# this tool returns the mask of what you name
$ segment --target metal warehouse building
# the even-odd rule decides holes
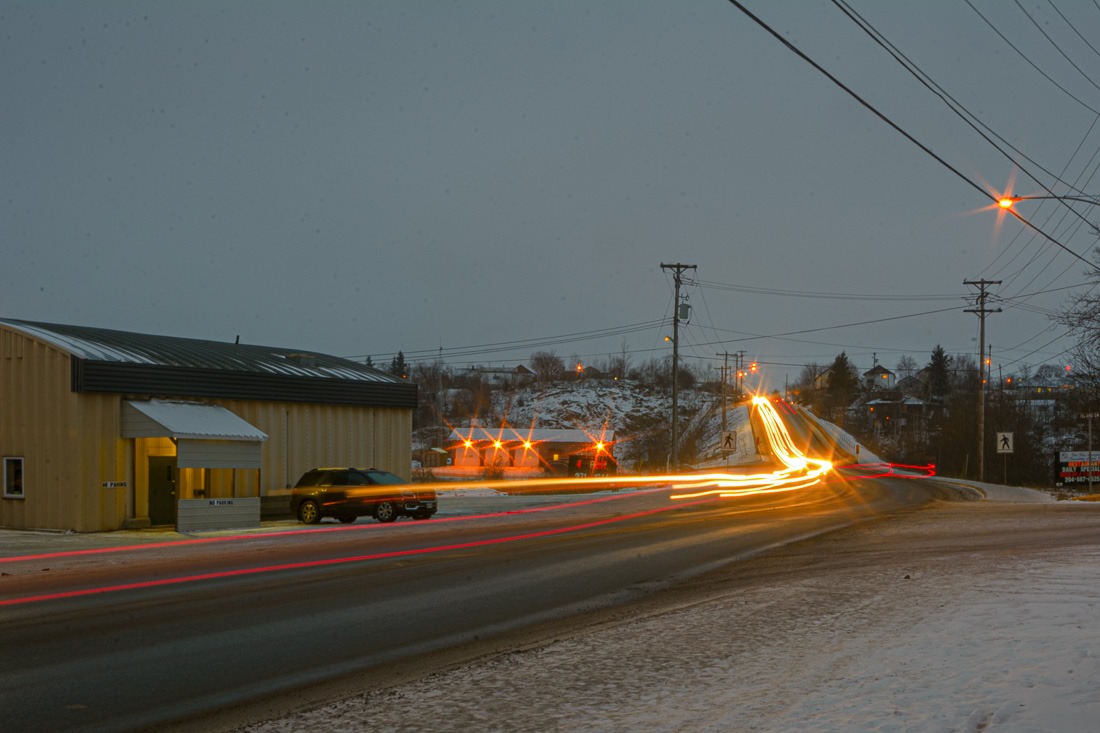
[[[86,532],[174,524],[184,503],[232,504],[234,498],[278,496],[308,469],[322,465],[373,466],[408,478],[416,387],[404,380],[351,360],[299,350],[132,333],[105,329],[0,319],[0,455],[3,461],[0,527],[72,530]]]

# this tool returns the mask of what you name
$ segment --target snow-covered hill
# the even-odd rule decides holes
[[[628,423],[642,419],[668,417],[671,409],[671,398],[666,392],[639,388],[630,383],[615,381],[608,383],[587,382],[546,387],[529,387],[513,391],[499,391],[494,394],[494,408],[513,425],[535,425],[546,428],[581,428],[596,430],[605,426],[620,430]],[[685,392],[678,396],[680,405],[683,410],[694,412],[703,401],[703,396],[695,391]]]
[[[515,427],[560,428],[576,428],[598,433],[604,430],[614,430],[617,440],[616,455],[622,465],[630,468],[661,465],[667,460],[672,402],[669,391],[642,386],[626,381],[588,381],[584,382],[527,387],[493,392],[493,415],[488,421],[504,421]],[[679,391],[677,398],[681,429],[681,457],[686,463],[705,462],[719,455],[722,422],[720,397],[702,390],[688,389]],[[727,431],[737,432],[733,462],[745,462],[754,458],[755,452],[748,426],[747,409],[729,409],[727,416]]]
[[[497,425],[502,422],[517,428],[560,428],[583,429],[592,434],[614,431],[616,441],[615,454],[621,466],[629,470],[661,468],[669,460],[671,396],[667,390],[644,387],[628,381],[587,381],[583,382],[496,390],[492,394],[492,412],[478,419],[481,425]],[[680,461],[687,466],[740,465],[759,461],[748,408],[744,404],[727,406],[724,431],[720,396],[704,390],[688,389],[678,393]],[[844,449],[854,453],[855,439],[834,425],[821,426]],[[450,419],[452,427],[466,427],[468,422]]]

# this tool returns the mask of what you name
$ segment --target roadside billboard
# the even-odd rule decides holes
[[[1091,473],[1091,483],[1100,485],[1100,450],[1090,452],[1086,451],[1060,451],[1056,453],[1056,463],[1055,486],[1061,486],[1089,485]]]

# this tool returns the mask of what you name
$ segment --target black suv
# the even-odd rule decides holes
[[[325,516],[333,517],[344,523],[352,523],[359,516],[372,516],[384,523],[393,521],[403,515],[418,519],[427,519],[437,512],[437,499],[435,490],[414,490],[398,475],[372,468],[318,468],[306,472],[292,489],[290,509],[302,523],[316,524]]]

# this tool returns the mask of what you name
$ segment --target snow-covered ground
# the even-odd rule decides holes
[[[374,690],[244,729],[253,733],[304,731],[1092,731],[1100,729],[1100,542],[1100,506],[1052,501],[1040,492],[983,485],[985,501],[949,503],[860,526],[801,544],[737,566],[720,577],[606,623],[435,674],[394,689]]]

